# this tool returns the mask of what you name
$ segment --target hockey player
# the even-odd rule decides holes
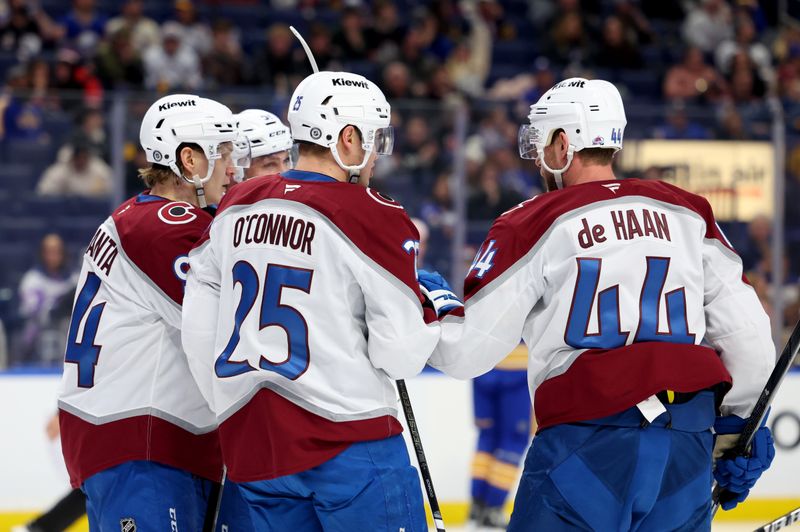
[[[269,112],[257,109],[247,109],[235,115],[239,130],[248,138],[250,149],[250,159],[249,166],[243,169],[242,181],[255,177],[278,174],[292,168],[295,157],[292,138],[289,128],[281,122],[277,116]]]
[[[527,351],[524,345],[519,345],[492,370],[475,378],[472,383],[474,416],[478,434],[477,447],[472,466],[470,522],[476,525],[477,530],[506,529],[508,522],[503,508],[509,492],[517,480],[522,459],[531,438],[531,408],[529,399],[526,370],[527,366]]]
[[[393,380],[419,374],[439,339],[439,326],[431,309],[422,307],[414,263],[419,235],[400,204],[368,188],[376,156],[391,153],[390,107],[380,89],[365,77],[343,72],[318,72],[304,79],[292,95],[288,118],[294,140],[299,143],[299,159],[296,169],[240,183],[226,195],[208,235],[191,253],[183,320],[183,343],[198,380],[211,386],[229,482],[237,482],[250,505],[255,527],[258,531],[373,531],[426,531],[420,483],[402,439]]]
[[[465,280],[466,305],[444,317],[441,340],[430,363],[454,377],[469,378],[487,371],[517,345],[521,336],[529,348],[528,379],[539,429],[526,459],[509,530],[710,530],[713,425],[720,434],[740,431],[776,361],[768,320],[754,292],[742,276],[742,263],[717,225],[707,200],[663,182],[615,179],[611,164],[615,152],[621,149],[626,120],[620,94],[609,82],[572,78],[555,85],[530,109],[529,124],[520,129],[520,154],[535,159],[549,191],[511,209],[495,221]],[[737,494],[727,509],[739,503],[775,454],[768,428],[759,429],[749,458],[717,459],[714,473],[721,486]],[[434,300],[448,291],[439,277],[420,271],[420,279]],[[717,452],[731,446],[731,437],[717,436]]]
[[[59,404],[63,451],[72,484],[85,492],[91,530],[202,530],[213,485],[221,480],[222,466],[216,419],[193,380],[180,341],[181,309],[189,250],[213,219],[201,207],[219,202],[231,169],[230,153],[236,132],[235,119],[228,108],[214,101],[183,93],[164,97],[152,104],[141,122],[140,141],[151,166],[140,171],[148,190],[122,203],[98,229],[85,252],[70,328]]]

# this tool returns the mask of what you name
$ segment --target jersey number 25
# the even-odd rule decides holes
[[[301,290],[309,294],[313,275],[312,270],[273,264],[269,264],[266,271],[260,308],[259,329],[274,326],[281,327],[287,335],[288,353],[286,359],[279,363],[274,363],[261,356],[258,364],[260,369],[275,372],[294,381],[307,370],[310,360],[307,323],[301,313],[294,308],[280,302],[282,290],[288,288]],[[215,373],[219,378],[231,377],[256,370],[247,360],[239,361],[229,360],[240,340],[241,325],[255,304],[259,294],[260,281],[257,272],[251,264],[245,261],[238,261],[232,268],[233,283],[241,285],[241,298],[235,312],[233,332],[225,348],[215,362]]]

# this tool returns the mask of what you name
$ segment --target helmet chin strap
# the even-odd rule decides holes
[[[204,186],[211,178],[215,164],[215,159],[210,159],[209,161],[207,173],[205,177],[201,179],[197,174],[193,175],[192,178],[188,178],[184,175],[182,175],[183,179],[194,186],[196,195],[200,208],[206,208],[208,205],[206,200]]]
[[[355,185],[358,181],[360,176],[360,171],[365,167],[372,152],[372,149],[366,150],[361,164],[357,165],[345,165],[342,161],[335,144],[330,146],[331,152],[337,164],[344,170],[348,171],[348,182]]]
[[[549,167],[542,155],[541,159],[541,163],[544,168],[549,172],[553,174],[556,185],[559,190],[564,188],[562,176],[569,168],[573,159],[575,149],[573,145],[570,144],[568,147],[567,156],[567,160],[565,166],[559,170],[555,170]]]

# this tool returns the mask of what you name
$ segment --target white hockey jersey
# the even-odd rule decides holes
[[[493,225],[465,279],[465,306],[443,319],[441,340],[429,363],[454,377],[471,378],[487,371],[516,346],[522,336],[529,349],[529,384],[539,429],[561,423],[597,418],[620,412],[661,391],[691,392],[711,387],[730,389],[722,402],[721,413],[748,416],[776,361],[769,321],[754,291],[742,276],[742,263],[716,224],[707,200],[665,183],[633,179],[587,183],[540,195],[503,214]]]
[[[400,205],[367,188],[339,182],[321,174],[293,170],[284,174],[253,179],[236,186],[225,197],[208,235],[191,253],[182,328],[184,346],[197,379],[219,417],[221,443],[229,479],[240,482],[267,479],[310,469],[338,454],[353,442],[386,438],[402,431],[397,418],[397,397],[392,380],[419,374],[439,339],[440,329],[432,309],[423,308],[415,271],[418,232]]]
[[[181,305],[189,251],[213,219],[209,214],[185,202],[176,202],[144,193],[123,203],[98,229],[85,253],[69,333],[59,403],[62,446],[72,485],[78,487],[88,476],[127,461],[149,460],[185,470],[215,481],[221,480],[222,464],[215,418],[192,377],[180,341]]]

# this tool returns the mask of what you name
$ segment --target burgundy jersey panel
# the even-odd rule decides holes
[[[142,194],[123,203],[112,215],[123,249],[132,262],[143,272],[166,294],[176,303],[181,304],[183,300],[185,269],[189,264],[181,259],[187,255],[212,221],[212,216],[203,210],[188,203]]]
[[[65,411],[59,410],[59,421],[62,431],[62,447],[72,486],[78,488],[89,477],[101,471],[128,461],[149,460],[187,471],[204,478],[219,482],[222,476],[222,463],[217,430],[201,435],[195,435],[157,417],[145,415],[132,417],[98,425],[87,422]]]
[[[298,406],[269,389],[262,389],[243,407],[220,425],[220,438],[227,468],[227,477],[236,482],[246,482],[271,479],[308,470],[338,455],[354,442],[383,439],[402,433],[402,426],[394,417],[387,415],[363,420],[334,422],[314,414]],[[254,451],[253,442],[258,442],[258,452]]]

